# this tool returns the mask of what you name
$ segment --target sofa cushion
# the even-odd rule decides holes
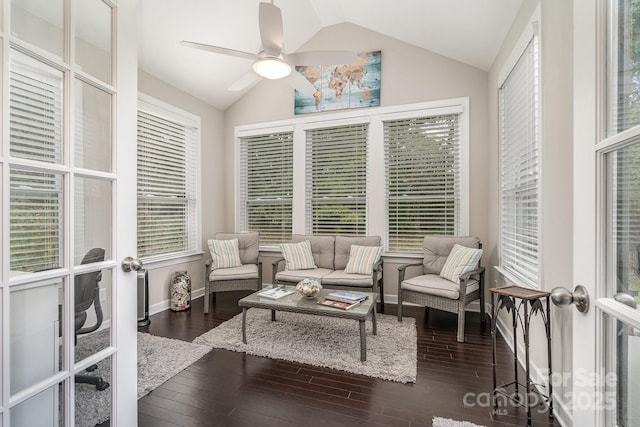
[[[241,263],[244,264],[257,264],[259,256],[259,232],[235,233],[220,233],[216,233],[215,238],[229,240],[234,238],[238,238],[238,245]]]
[[[286,270],[278,272],[275,277],[276,282],[280,282],[293,283],[293,284],[297,283],[305,278],[316,279],[323,283],[323,278],[332,272],[334,270],[322,268],[315,268],[317,269],[297,270]]]
[[[356,274],[372,274],[374,264],[377,263],[380,258],[382,251],[382,246],[368,246],[352,245],[351,248],[349,260],[344,270],[345,273]]]
[[[336,270],[323,277],[321,284],[329,286],[333,285],[338,286],[345,286],[369,288],[373,288],[372,277],[370,274],[357,274],[345,273],[344,270]]]
[[[406,280],[401,283],[401,288],[425,294],[443,297],[455,300],[459,299],[460,295],[460,285],[434,274],[429,274],[425,275],[417,276]],[[471,280],[467,282],[466,294],[476,291],[479,287],[479,284],[477,280]]]
[[[439,275],[443,267],[450,252],[455,244],[471,248],[478,248],[480,242],[477,237],[438,237],[426,236],[423,240],[423,248],[424,252],[423,269],[423,274],[434,274]]]
[[[316,266],[320,268],[334,269],[334,255],[335,237],[328,235],[292,235],[292,242],[296,243],[307,240],[310,242],[311,247],[311,251],[313,254],[313,258]]]
[[[381,246],[381,240],[380,236],[363,236],[359,237],[355,236],[335,236],[335,257],[334,268],[337,270],[344,270],[349,260],[351,248],[352,245],[367,246]]]
[[[440,276],[455,283],[459,283],[459,279],[461,275],[475,269],[482,255],[482,249],[469,248],[456,244],[452,249],[441,271]]]
[[[209,277],[209,281],[232,280],[259,279],[258,268],[256,264],[241,265],[243,266],[229,268],[219,269],[212,270]]]
[[[232,238],[234,239],[226,240],[212,239],[208,240],[208,245],[211,253],[212,261],[212,269],[219,269],[235,267],[242,265],[240,258],[237,238]]]
[[[310,242],[306,240],[296,243],[284,243],[279,245],[286,262],[285,270],[298,270],[313,269],[317,268],[311,250]]]

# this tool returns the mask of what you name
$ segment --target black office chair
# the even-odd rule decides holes
[[[77,337],[81,334],[87,334],[95,331],[101,326],[103,319],[103,314],[101,306],[99,293],[100,289],[99,284],[102,277],[102,271],[97,271],[78,275],[75,278],[75,344],[77,344]],[[100,377],[87,375],[76,375],[75,382],[95,385],[97,390],[104,390],[109,387],[109,383]],[[93,248],[87,252],[81,262],[81,264],[85,264],[104,261],[105,255],[105,250],[100,248]],[[87,319],[87,310],[93,305],[96,316],[96,321],[94,325],[88,326],[84,326]],[[85,370],[90,372],[97,369],[97,365],[93,365]]]

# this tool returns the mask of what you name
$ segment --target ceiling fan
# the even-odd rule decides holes
[[[354,52],[346,51],[318,51],[296,52],[285,54],[283,50],[283,28],[281,10],[273,4],[273,0],[271,3],[259,2],[259,25],[262,47],[258,53],[251,53],[207,44],[184,40],[179,42],[184,46],[236,57],[254,60],[253,69],[230,86],[228,90],[237,91],[242,90],[255,80],[256,75],[270,79],[277,79],[288,77],[287,82],[296,89],[307,96],[313,96],[317,89],[303,76],[296,72],[292,72],[296,65],[325,65],[352,64],[358,58]]]

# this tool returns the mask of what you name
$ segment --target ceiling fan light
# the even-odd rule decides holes
[[[255,62],[253,66],[254,71],[261,76],[270,79],[279,79],[288,76],[291,72],[291,67],[285,62],[278,58],[264,58]]]

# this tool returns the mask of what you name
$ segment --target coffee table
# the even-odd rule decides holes
[[[367,317],[371,315],[373,335],[377,335],[377,327],[375,303],[377,295],[369,292],[360,292],[367,295],[367,299],[351,309],[347,310],[324,306],[317,303],[335,289],[322,289],[314,299],[307,299],[297,292],[293,286],[281,286],[293,290],[294,293],[276,300],[262,297],[258,294],[268,288],[263,285],[263,289],[239,300],[238,304],[242,309],[242,335],[243,343],[247,344],[246,327],[246,314],[249,308],[258,308],[271,310],[271,320],[276,321],[276,311],[299,313],[320,316],[342,318],[355,320],[359,322],[360,347],[361,361],[366,361],[366,341],[365,322]]]

